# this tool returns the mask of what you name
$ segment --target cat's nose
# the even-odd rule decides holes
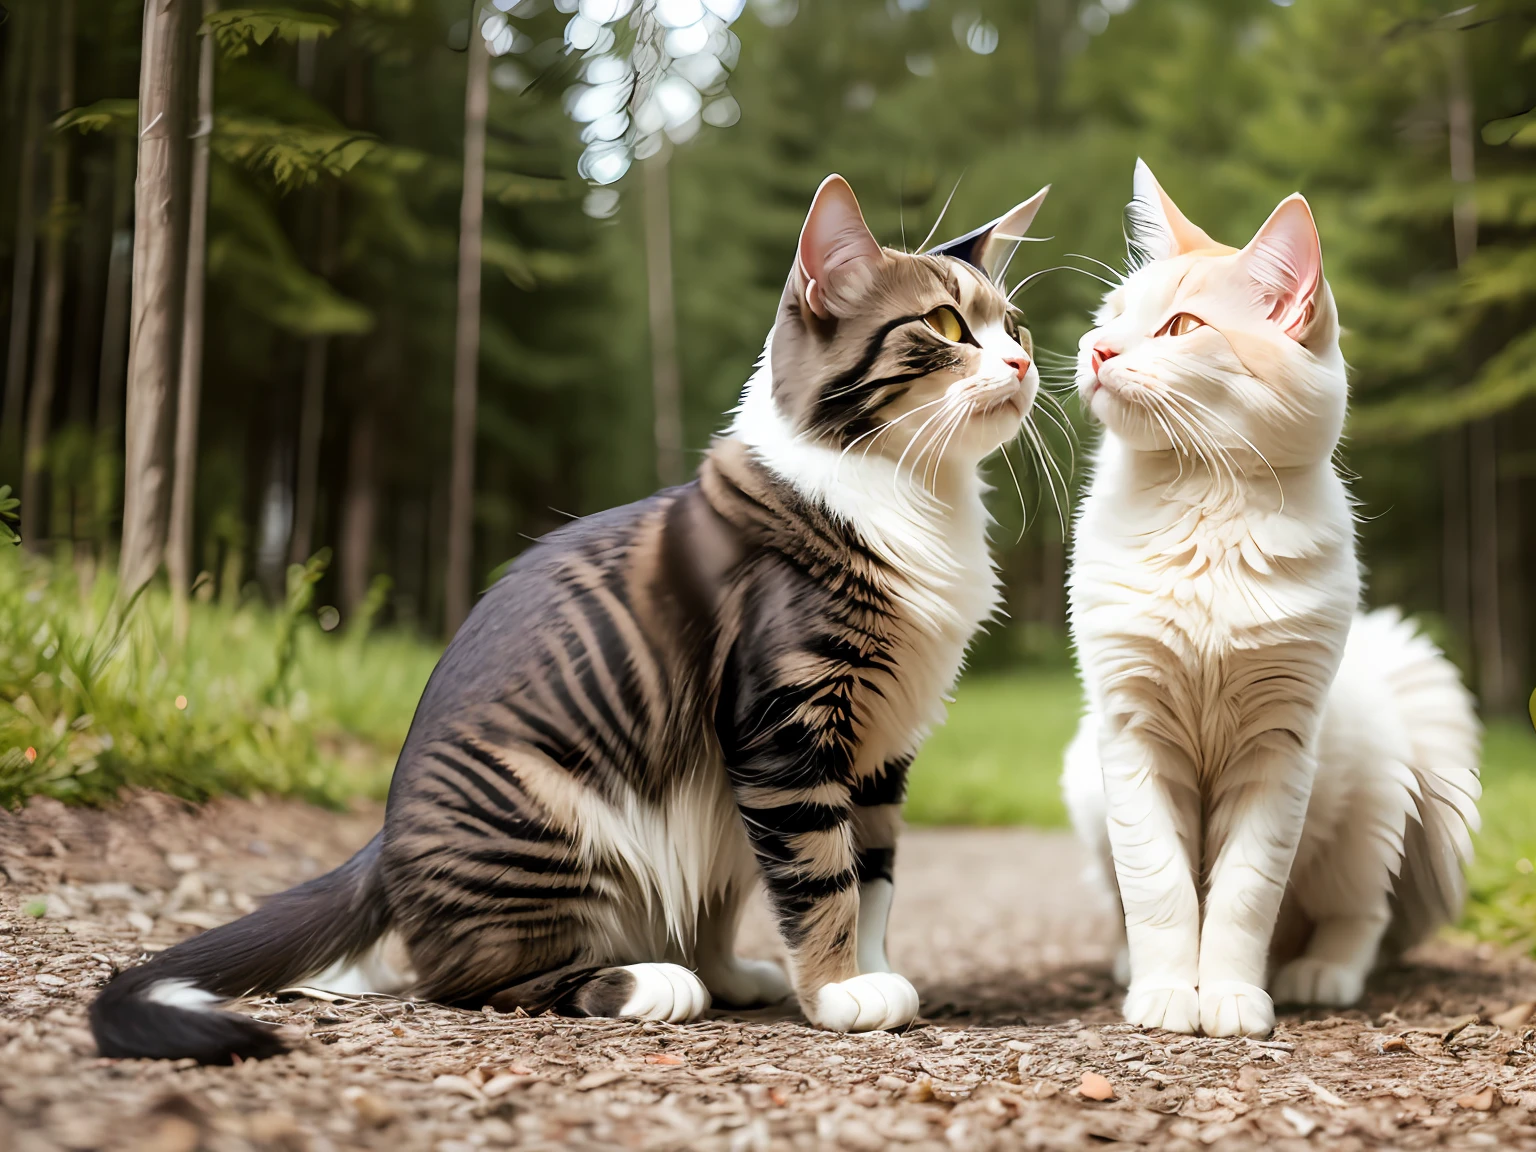
[[[1101,345],[1093,347],[1092,356],[1092,368],[1096,375],[1101,369],[1104,363],[1118,355],[1118,351]]]
[[[1020,356],[1016,357],[1005,357],[1003,361],[1014,369],[1018,380],[1022,382],[1025,378],[1029,369],[1031,362],[1027,356]]]

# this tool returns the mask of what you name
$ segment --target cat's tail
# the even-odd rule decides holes
[[[1415,808],[1405,829],[1403,862],[1393,890],[1393,920],[1382,948],[1389,954],[1401,953],[1440,927],[1459,918],[1466,895],[1465,867],[1472,857],[1472,835],[1479,827],[1481,728],[1472,699],[1455,668],[1436,645],[1391,607],[1355,619],[1349,646],[1361,645],[1369,666],[1388,688],[1395,706],[1390,722],[1400,724],[1412,751],[1405,764],[1412,775]]]
[[[101,1055],[109,1057],[192,1058],[204,1064],[230,1064],[234,1058],[260,1058],[284,1052],[287,1046],[273,1026],[221,1009],[224,1002],[247,995],[269,993],[339,972],[380,942],[389,927],[388,905],[379,865],[382,833],[344,865],[327,874],[271,898],[255,912],[179,944],[112,979],[90,1007],[90,1024]]]

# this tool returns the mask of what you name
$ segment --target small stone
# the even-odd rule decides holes
[[[1487,1112],[1494,1108],[1496,1100],[1495,1089],[1490,1085],[1478,1093],[1465,1095],[1457,1098],[1455,1102],[1458,1107],[1474,1111]]]
[[[1083,1073],[1082,1080],[1077,1090],[1079,1095],[1086,1099],[1097,1101],[1107,1101],[1115,1098],[1115,1089],[1109,1080],[1100,1074],[1091,1071]]]
[[[1282,1108],[1281,1114],[1290,1124],[1301,1138],[1306,1139],[1318,1126],[1318,1122],[1295,1108],[1289,1106]]]
[[[192,872],[198,868],[198,859],[195,855],[188,853],[178,853],[174,852],[166,854],[165,861],[167,866],[173,871],[180,874]]]
[[[63,987],[68,983],[64,979],[50,974],[39,974],[34,977],[35,982],[46,987],[55,988]]]

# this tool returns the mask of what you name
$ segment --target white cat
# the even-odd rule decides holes
[[[1480,734],[1470,698],[1440,651],[1391,611],[1357,617],[1360,588],[1350,497],[1332,462],[1347,407],[1347,385],[1336,314],[1310,209],[1298,194],[1283,201],[1245,249],[1222,247],[1184,217],[1139,161],[1130,216],[1140,266],[1107,295],[1079,349],[1077,381],[1083,404],[1105,427],[1075,536],[1069,611],[1085,689],[1086,715],[1065,760],[1064,788],[1073,819],[1121,900],[1127,934],[1120,975],[1129,982],[1124,1015],[1138,1025],[1221,1036],[1270,1033],[1275,1011],[1267,985],[1271,962],[1284,961],[1271,986],[1278,1001],[1343,1005],[1357,1000],[1380,953],[1408,946],[1459,912],[1476,811]]]

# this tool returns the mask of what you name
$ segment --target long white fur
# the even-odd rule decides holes
[[[1348,1002],[1359,995],[1388,925],[1388,893],[1416,814],[1425,832],[1436,914],[1418,920],[1438,923],[1460,899],[1454,873],[1467,852],[1466,827],[1475,819],[1476,729],[1464,691],[1432,647],[1371,618],[1359,625],[1345,677],[1336,681],[1360,590],[1349,495],[1332,462],[1348,393],[1332,300],[1321,278],[1310,214],[1299,198],[1284,202],[1247,251],[1222,250],[1178,214],[1143,164],[1137,164],[1132,245],[1152,258],[1109,295],[1079,349],[1079,386],[1086,405],[1107,424],[1078,526],[1070,583],[1072,626],[1085,686],[1086,715],[1066,760],[1065,791],[1077,825],[1113,873],[1127,928],[1127,1018],[1137,1024],[1220,1035],[1269,1033],[1275,1014],[1266,983],[1269,950],[1288,884],[1302,910],[1318,924],[1306,954],[1278,980],[1277,991],[1314,1002]],[[1414,707],[1439,718],[1420,743],[1448,760],[1426,760],[1404,726],[1391,730],[1392,672],[1397,667]],[[1164,337],[1164,325],[1183,311],[1206,323],[1192,335]],[[1339,836],[1344,811],[1365,835]]]

